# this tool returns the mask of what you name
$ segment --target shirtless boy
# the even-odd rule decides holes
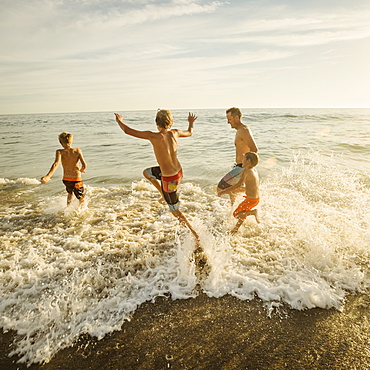
[[[236,163],[233,169],[221,179],[217,188],[218,196],[222,190],[226,189],[235,184],[239,181],[243,170],[242,163],[244,154],[248,152],[253,152],[257,153],[258,149],[253,137],[252,133],[248,126],[241,122],[242,114],[239,108],[232,107],[226,111],[226,117],[228,122],[233,129],[237,130],[234,143],[236,150]],[[236,195],[235,193],[243,191],[244,189],[235,187],[233,192],[229,192],[230,199],[232,204],[234,203]]]
[[[73,135],[66,132],[64,132],[59,135],[59,141],[63,148],[56,150],[56,157],[47,175],[41,178],[41,183],[46,184],[50,179],[59,165],[62,161],[63,173],[63,178],[62,180],[68,193],[67,200],[67,207],[71,202],[73,194],[74,194],[81,204],[84,200],[84,190],[81,173],[84,173],[87,166],[82,153],[81,149],[71,147],[73,140]],[[81,169],[78,168],[78,162],[81,161]]]
[[[194,121],[198,118],[196,115],[189,113],[188,118],[188,129],[184,131],[176,129],[171,129],[173,122],[172,113],[168,110],[158,110],[155,121],[157,126],[158,132],[135,130],[123,123],[121,115],[115,113],[117,123],[124,132],[129,135],[137,138],[149,140],[152,144],[155,156],[159,166],[144,169],[143,173],[144,177],[150,181],[156,188],[162,196],[161,200],[165,200],[169,207],[172,214],[183,224],[188,227],[195,237],[199,244],[199,237],[179,208],[179,200],[177,192],[179,186],[182,178],[182,167],[177,157],[178,137],[188,137],[192,135]]]
[[[257,154],[253,152],[249,152],[244,155],[242,164],[243,166],[243,171],[240,180],[235,184],[231,186],[226,189],[219,192],[219,196],[229,193],[240,187],[244,184],[245,188],[245,200],[241,202],[233,213],[234,217],[238,218],[238,221],[236,225],[232,230],[231,233],[236,233],[241,225],[248,215],[254,215],[258,223],[260,222],[257,209],[255,209],[259,202],[259,179],[257,171],[254,167],[258,164],[259,158]]]

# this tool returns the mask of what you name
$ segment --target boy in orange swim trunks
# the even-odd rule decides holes
[[[218,193],[219,196],[226,194],[244,185],[245,187],[245,192],[246,196],[244,196],[245,200],[241,202],[233,213],[234,217],[238,218],[238,221],[236,225],[232,230],[231,233],[236,233],[241,225],[248,215],[254,215],[258,223],[260,222],[257,209],[255,209],[259,202],[259,179],[257,171],[254,167],[258,164],[259,158],[257,154],[253,152],[246,152],[243,158],[243,166],[244,170],[239,181],[235,184],[223,190]]]
[[[70,133],[64,132],[59,135],[59,141],[63,148],[56,150],[56,157],[47,175],[41,178],[41,183],[43,184],[47,183],[61,162],[63,167],[63,182],[68,193],[67,200],[67,207],[71,202],[74,193],[81,205],[84,200],[84,190],[81,173],[84,173],[87,166],[82,153],[81,149],[71,147],[73,140],[73,135]],[[81,161],[81,169],[78,168],[78,162]]]

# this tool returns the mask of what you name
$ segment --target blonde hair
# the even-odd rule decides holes
[[[63,144],[72,144],[73,139],[73,135],[70,133],[66,132],[62,132],[58,137],[60,143]]]
[[[246,153],[245,154],[245,158],[246,160],[250,160],[252,167],[255,167],[259,162],[259,157],[257,153],[253,152],[248,152]]]
[[[172,113],[168,110],[167,110],[162,109],[157,111],[156,119],[155,120],[157,125],[162,128],[166,129],[172,126],[173,122],[173,120]]]
[[[240,109],[235,107],[233,107],[226,110],[226,114],[230,113],[232,117],[236,116],[239,116],[240,120],[242,117],[242,113]]]

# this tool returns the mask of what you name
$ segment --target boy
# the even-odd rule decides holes
[[[41,183],[44,184],[48,182],[60,163],[62,161],[63,171],[63,182],[68,193],[67,200],[67,206],[71,203],[73,192],[81,205],[84,200],[84,189],[81,174],[82,171],[84,173],[87,166],[82,153],[81,149],[71,147],[73,140],[73,135],[70,133],[64,132],[59,135],[59,141],[63,149],[56,150],[56,155],[55,160],[50,169],[47,175],[41,178]],[[81,169],[78,168],[78,162],[81,161]]]
[[[158,132],[135,130],[123,123],[121,115],[115,113],[117,123],[124,132],[129,135],[137,138],[149,140],[152,144],[155,156],[159,166],[144,169],[143,173],[144,177],[150,181],[162,195],[161,201],[165,200],[169,207],[172,214],[193,233],[199,244],[199,237],[179,208],[179,202],[177,190],[182,178],[182,167],[177,157],[178,137],[188,137],[192,136],[194,120],[198,119],[196,115],[189,113],[188,118],[188,129],[184,131],[176,129],[171,129],[173,122],[172,113],[168,110],[158,110],[155,121],[157,126]]]
[[[246,196],[244,196],[245,200],[241,203],[239,205],[233,213],[234,217],[238,218],[238,222],[231,232],[233,234],[237,232],[239,228],[246,218],[246,217],[250,215],[254,215],[258,223],[260,222],[257,209],[253,209],[259,204],[259,179],[257,171],[254,167],[258,164],[259,158],[257,154],[253,152],[246,152],[243,158],[243,166],[244,170],[239,181],[235,184],[223,190],[218,193],[219,196],[229,193],[240,187],[244,184],[245,188],[245,192]]]

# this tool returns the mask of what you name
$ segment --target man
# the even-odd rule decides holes
[[[117,123],[124,132],[129,135],[138,138],[149,140],[152,144],[155,156],[159,166],[144,169],[143,173],[144,177],[148,179],[156,188],[162,196],[161,200],[166,200],[172,214],[184,225],[188,227],[195,237],[198,245],[199,243],[199,237],[179,208],[179,202],[177,190],[182,178],[182,167],[177,157],[178,137],[188,137],[192,135],[194,121],[198,118],[196,115],[189,113],[188,118],[188,129],[184,131],[176,129],[171,129],[173,122],[172,113],[168,110],[158,110],[156,117],[156,121],[158,132],[135,130],[123,123],[121,115],[115,113]]]
[[[226,111],[226,115],[227,121],[233,129],[237,130],[234,142],[236,150],[235,165],[233,169],[222,178],[218,185],[217,189],[218,195],[223,190],[238,183],[243,172],[243,165],[242,165],[244,154],[248,152],[253,152],[257,153],[258,149],[253,137],[252,133],[248,126],[241,122],[242,117],[242,113],[239,108],[232,107]],[[229,193],[230,199],[232,204],[234,203],[237,192],[245,191],[244,187],[240,187]]]

